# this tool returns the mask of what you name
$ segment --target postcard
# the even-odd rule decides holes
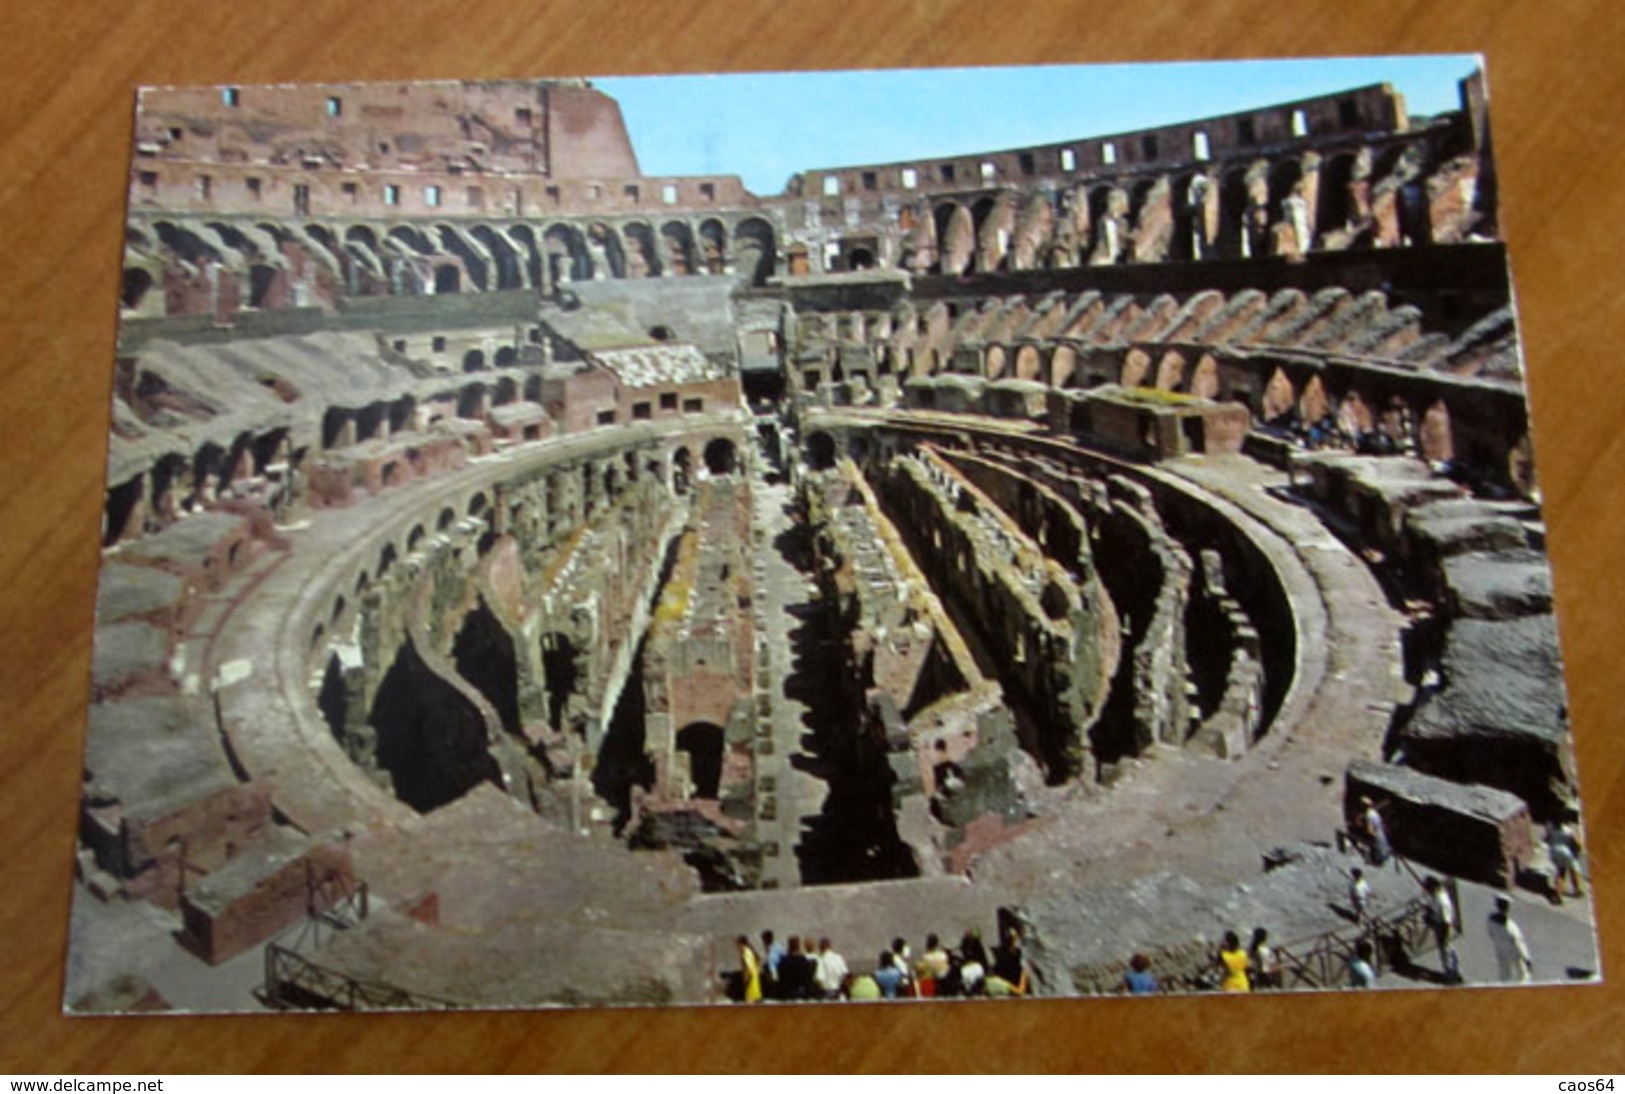
[[[795,1003],[1575,983],[1600,979],[1583,827],[1481,60],[1439,56],[1213,64],[142,89],[134,124],[95,642],[65,1007],[74,1013]]]

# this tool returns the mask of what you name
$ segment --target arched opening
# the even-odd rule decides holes
[[[466,617],[454,640],[452,655],[458,673],[487,699],[495,709],[505,731],[514,734],[520,733],[517,662],[512,638],[482,597]]]
[[[1020,380],[1037,381],[1042,379],[1042,362],[1040,353],[1037,347],[1031,344],[1022,346],[1017,350],[1015,362],[1015,378]]]
[[[544,240],[547,257],[547,270],[553,284],[592,280],[591,262],[584,239],[578,230],[568,225],[554,225],[545,232]]]
[[[1220,249],[1223,256],[1232,258],[1250,256],[1251,244],[1247,222],[1251,204],[1245,169],[1238,169],[1225,174],[1221,188],[1220,201]]]
[[[1268,424],[1278,424],[1292,416],[1295,410],[1296,397],[1293,385],[1282,369],[1278,367],[1273,371],[1263,394],[1259,411],[1261,419]]]
[[[436,267],[434,271],[434,286],[436,295],[455,294],[460,291],[461,273],[458,267],[449,264],[445,264]]]
[[[976,233],[970,211],[956,203],[948,203],[937,207],[934,214],[938,230],[938,272],[952,277],[964,273],[975,252]]]
[[[1151,360],[1148,354],[1143,350],[1137,348],[1129,351],[1120,372],[1119,382],[1122,387],[1129,388],[1140,386],[1145,383],[1151,367]]]
[[[485,354],[481,349],[475,348],[469,350],[464,354],[462,368],[465,373],[471,373],[483,370],[486,366]]]
[[[1167,351],[1159,362],[1154,387],[1164,391],[1177,391],[1184,380],[1186,363],[1184,358],[1178,351]]]
[[[129,267],[124,269],[121,296],[121,301],[124,307],[130,309],[138,308],[154,283],[152,275],[145,269],[138,267]]]
[[[324,671],[322,684],[317,699],[317,705],[336,740],[343,744],[347,744],[348,699],[342,664],[337,654],[331,654]]]
[[[733,442],[726,438],[716,438],[707,444],[702,455],[707,471],[714,476],[731,475],[737,468],[737,451]]]
[[[399,649],[378,690],[367,720],[377,731],[376,757],[379,766],[389,773],[396,797],[418,811],[424,813],[455,800],[482,781],[497,781],[497,767],[486,749],[486,725],[477,707],[453,686],[428,668],[409,639]]]
[[[763,284],[774,275],[775,269],[776,242],[772,227],[764,220],[752,217],[740,222],[735,229],[735,252],[736,272],[757,286]]]
[[[137,512],[144,490],[144,476],[138,474],[126,482],[109,487],[105,501],[102,543],[104,547],[111,546],[125,536],[135,522],[132,518]]]
[[[484,416],[487,390],[483,383],[473,383],[462,389],[458,397],[457,417],[467,419],[476,419]]]
[[[658,277],[662,269],[653,231],[648,224],[632,223],[624,226],[623,233],[626,241],[627,277]]]
[[[1439,398],[1423,414],[1417,430],[1417,446],[1422,457],[1431,462],[1440,463],[1452,461],[1455,453],[1449,410],[1443,400]]]
[[[603,223],[595,223],[589,226],[587,238],[590,242],[603,256],[603,262],[609,276],[616,279],[624,279],[628,272],[625,254],[619,234]]]
[[[720,221],[713,219],[708,219],[700,225],[700,245],[703,256],[703,267],[710,275],[720,275],[725,272],[727,259],[726,250],[726,236],[724,228]]]
[[[816,471],[828,470],[834,467],[837,456],[837,447],[832,435],[820,430],[809,434],[806,439],[806,449],[809,468]]]
[[[1352,188],[1357,157],[1351,153],[1334,157],[1329,161],[1323,163],[1320,171],[1318,191],[1317,232],[1322,235],[1347,228],[1354,219],[1355,211]]]
[[[502,368],[511,367],[517,363],[517,352],[513,346],[502,346],[497,349],[494,358],[495,367]]]
[[[1075,376],[1077,358],[1076,351],[1071,345],[1059,345],[1054,348],[1050,361],[1050,385],[1056,388],[1065,388],[1072,384]]]
[[[544,635],[541,641],[543,687],[549,725],[555,733],[561,733],[570,728],[567,717],[571,699],[579,685],[580,675],[577,649],[570,639],[561,632]]]
[[[525,284],[518,253],[510,241],[489,226],[480,225],[473,228],[470,234],[483,245],[490,254],[496,268],[496,288],[500,290],[512,290],[525,288]]]
[[[523,264],[530,287],[541,287],[543,266],[542,255],[534,232],[529,225],[515,225],[508,234],[516,246],[518,260]]]
[[[1188,393],[1198,398],[1217,400],[1220,395],[1220,377],[1217,361],[1210,355],[1204,355],[1198,362],[1188,386]]]
[[[693,235],[687,225],[673,220],[662,227],[661,233],[665,254],[664,268],[674,275],[686,275],[696,272]]]
[[[459,232],[449,226],[442,225],[438,228],[442,249],[446,252],[458,256],[467,272],[471,284],[474,288],[482,290],[489,288],[488,273],[488,264],[483,256],[463,238]],[[439,274],[437,270],[437,292]]]
[[[715,724],[701,722],[688,725],[679,730],[675,739],[676,747],[688,756],[694,797],[704,799],[716,799],[719,795],[725,741],[724,730]]]

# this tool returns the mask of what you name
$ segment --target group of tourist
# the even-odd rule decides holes
[[[927,934],[924,950],[916,958],[905,940],[899,937],[877,955],[872,967],[853,969],[827,938],[791,937],[781,943],[770,929],[760,933],[760,951],[745,934],[735,939],[739,957],[739,997],[743,1002],[837,1000],[864,1001],[907,998],[1000,997],[1027,995],[1031,989],[1019,931],[1007,927],[1000,942],[989,952],[977,929],[966,930],[957,948],[945,948],[936,933]]]

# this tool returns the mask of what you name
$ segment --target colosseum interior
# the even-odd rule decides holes
[[[729,177],[644,176],[616,102],[586,81],[146,89],[140,101],[130,191],[67,1004],[75,1012],[690,1003],[727,999],[740,934],[829,933],[850,956],[938,933],[1018,931],[1037,995],[1113,991],[1132,951],[1151,953],[1167,981],[1198,989],[1225,927],[1268,922],[1302,988],[1335,986],[1325,955],[1415,926],[1408,879],[1384,874],[1391,916],[1353,923],[1338,915],[1362,798],[1374,799],[1405,869],[1524,892],[1551,886],[1544,827],[1576,818],[1573,760],[1482,82],[1464,79],[1457,111],[1415,118],[1387,84],[1142,131],[893,163],[808,168],[768,197]]]

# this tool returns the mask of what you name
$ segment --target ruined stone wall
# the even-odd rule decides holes
[[[1029,709],[1033,720],[1025,727],[1026,743],[1058,780],[1080,771],[1088,750],[1081,729],[1094,721],[1097,680],[1078,681],[1075,668],[1080,641],[1081,597],[1074,581],[1061,567],[1045,562],[1041,551],[971,485],[935,456],[927,455],[895,458],[879,477],[879,495],[891,518],[905,529],[930,578],[980,634],[988,650],[1005,650],[1010,657],[998,674]],[[1057,608],[1053,615],[1042,606],[1046,599]]]

